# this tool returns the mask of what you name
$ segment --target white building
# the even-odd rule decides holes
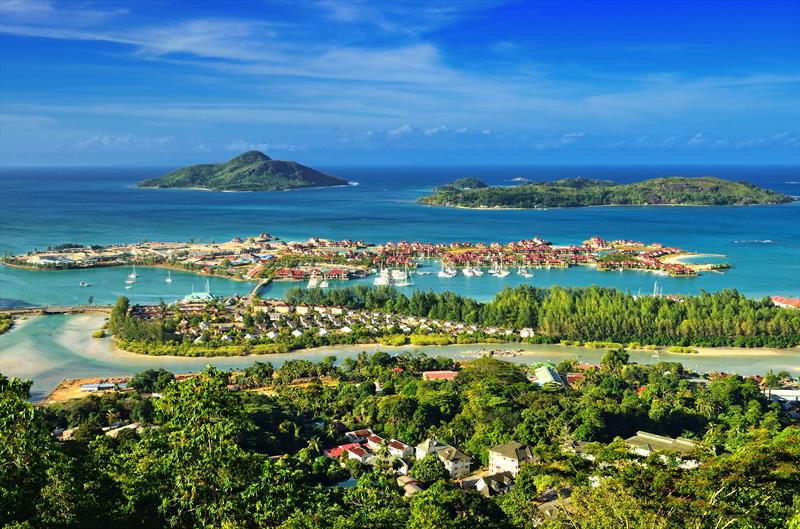
[[[470,474],[471,458],[453,447],[436,439],[429,439],[417,445],[415,451],[417,459],[421,459],[430,454],[434,454],[440,459],[452,478],[454,479]]]
[[[530,447],[526,445],[513,441],[489,449],[489,470],[493,473],[499,474],[505,472],[509,472],[512,476],[516,477],[519,472],[521,465],[527,463],[532,463],[537,460]]]

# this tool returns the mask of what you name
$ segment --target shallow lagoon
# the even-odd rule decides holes
[[[317,361],[334,354],[339,360],[355,356],[362,351],[372,352],[381,350],[396,354],[403,351],[418,351],[433,356],[444,356],[455,359],[474,358],[474,352],[497,350],[524,351],[516,357],[505,358],[512,362],[527,364],[543,361],[558,362],[563,359],[578,358],[583,362],[598,363],[604,351],[581,347],[511,344],[434,346],[419,347],[353,346],[339,346],[282,354],[224,358],[195,358],[146,356],[121,351],[113,347],[110,339],[91,339],[91,333],[102,325],[104,318],[97,316],[74,316],[56,315],[30,318],[20,322],[18,326],[0,337],[0,373],[34,380],[32,400],[41,400],[65,378],[130,375],[148,368],[162,368],[178,373],[195,372],[210,364],[223,369],[241,368],[250,365],[257,360],[268,361],[278,366],[290,358]],[[631,361],[646,363],[662,361],[675,361],[683,363],[686,367],[700,372],[717,371],[734,372],[743,375],[762,374],[769,370],[788,370],[796,375],[800,370],[800,348],[786,350],[737,351],[729,355],[715,353],[691,355],[661,353],[660,358],[654,359],[649,352],[631,352]]]

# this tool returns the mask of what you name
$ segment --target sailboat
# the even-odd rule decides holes
[[[395,285],[399,287],[404,287],[411,286],[414,284],[408,271],[408,267],[406,266],[403,276],[400,277],[400,279],[395,281]]]
[[[388,286],[392,284],[392,279],[390,271],[388,269],[384,269],[382,265],[378,276],[374,279],[373,284],[377,286]]]
[[[456,276],[457,272],[449,266],[446,268],[444,267],[444,263],[445,262],[441,261],[441,268],[437,275],[440,278],[452,278]]]
[[[526,267],[522,266],[518,267],[518,275],[519,275],[524,278],[529,278],[533,277],[534,274],[528,271]]]
[[[132,271],[128,276],[128,278],[136,280],[135,279],[138,277],[136,272],[135,265],[136,264],[132,265]]]
[[[166,283],[170,283],[172,282],[171,271],[168,271],[168,276],[165,280]]]
[[[499,278],[504,278],[511,274],[510,273],[507,269],[505,265],[501,264],[498,270],[497,271],[494,275]]]

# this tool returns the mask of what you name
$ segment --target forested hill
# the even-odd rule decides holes
[[[145,180],[139,183],[138,187],[153,188],[190,188],[220,191],[278,191],[312,187],[325,187],[347,185],[345,181],[310,168],[293,161],[277,161],[258,151],[248,151],[224,163],[194,165],[176,170],[160,178]]]
[[[744,182],[735,182],[714,177],[679,177],[675,176],[650,179],[630,184],[621,184],[606,180],[595,180],[579,177],[546,182],[532,182],[517,186],[503,187],[489,187],[477,180],[469,187],[450,184],[435,188],[432,194],[418,199],[423,204],[457,207],[484,208],[519,208],[528,209],[546,207],[572,207],[614,205],[733,205],[774,204],[790,202],[791,197]]]

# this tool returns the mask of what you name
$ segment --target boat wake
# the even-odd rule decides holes
[[[733,243],[736,244],[770,244],[774,243],[774,241],[770,239],[766,239],[760,240],[757,239],[753,240],[734,240]]]

